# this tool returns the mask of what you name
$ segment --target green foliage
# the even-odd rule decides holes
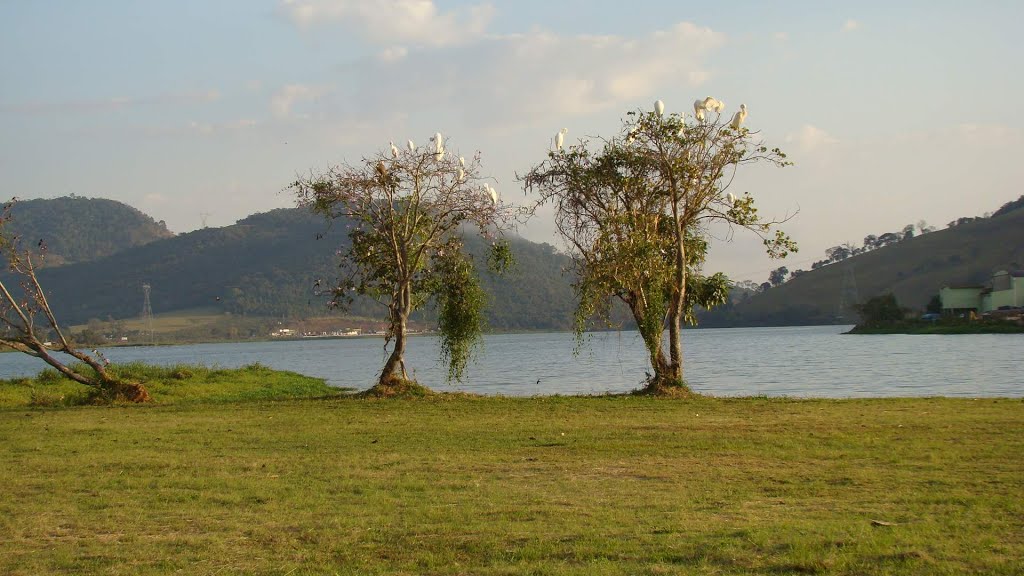
[[[864,302],[854,305],[855,310],[861,315],[860,325],[867,327],[880,327],[902,321],[906,315],[905,309],[900,306],[892,293],[888,293],[871,298]]]
[[[436,292],[439,312],[438,321],[441,360],[448,366],[447,380],[461,380],[469,360],[476,349],[481,345],[484,322],[483,310],[487,301],[486,295],[480,286],[478,277],[471,260],[456,253],[442,259],[439,264],[440,284]]]
[[[404,361],[407,326],[412,313],[434,299],[440,304],[441,357],[449,362],[449,378],[460,378],[481,334],[483,296],[472,264],[465,259],[462,235],[472,224],[485,239],[508,228],[516,210],[503,203],[481,176],[479,154],[468,161],[443,147],[441,134],[435,135],[433,148],[380,152],[355,164],[340,164],[321,174],[298,179],[288,187],[303,205],[331,219],[345,217],[352,228],[349,232],[350,247],[340,250],[342,277],[333,292],[332,303],[348,310],[357,295],[369,297],[388,307],[386,342],[395,342],[377,383],[383,387],[394,378],[409,379]],[[509,267],[511,254],[507,247],[492,248],[490,259],[494,269]]]
[[[729,282],[723,274],[701,275],[708,248],[708,224],[716,222],[749,230],[761,238],[770,257],[781,258],[796,250],[796,244],[776,226],[781,223],[760,217],[750,193],[737,197],[728,191],[738,167],[761,162],[781,166],[790,165],[784,153],[756,141],[748,128],[733,128],[720,118],[687,123],[682,115],[629,112],[619,135],[550,152],[547,159],[522,178],[526,189],[539,194],[538,204],[551,203],[555,209],[556,227],[568,243],[577,279],[574,286],[578,302],[574,324],[578,345],[594,317],[609,324],[613,298],[627,305],[645,342],[655,375],[651,383],[682,382],[682,355],[678,329],[683,322],[696,324],[695,307],[711,308],[727,301]],[[667,326],[670,330],[668,358],[663,354],[663,334]]]

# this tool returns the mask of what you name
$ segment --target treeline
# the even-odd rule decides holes
[[[915,224],[908,224],[898,231],[867,235],[860,246],[849,242],[826,249],[825,258],[812,263],[811,271],[867,252],[909,240],[918,235],[934,232],[936,227],[928,225],[926,221],[922,220]],[[801,269],[790,271],[787,267],[783,266],[771,271],[767,282],[760,284],[750,283],[754,285],[741,287],[759,292],[775,287],[806,272]],[[1024,194],[1016,200],[1005,203],[997,211],[977,217],[962,217],[947,223],[947,229],[1003,215],[1024,207]]]
[[[347,247],[348,241],[344,221],[329,222],[302,209],[281,209],[248,217],[231,226],[199,230],[132,248],[92,262],[47,269],[40,274],[63,323],[80,324],[92,319],[138,318],[143,308],[143,284],[150,285],[151,308],[156,313],[193,309],[215,309],[231,315],[299,319],[329,314],[328,302],[339,273],[336,251]],[[484,273],[482,283],[490,299],[487,315],[490,328],[497,330],[530,329],[567,329],[571,324],[574,303],[568,278],[562,273],[569,260],[550,246],[513,238],[511,243],[517,264],[508,276],[499,279]],[[382,317],[386,309],[367,297],[355,301],[349,313],[356,316]],[[468,251],[482,257],[486,247],[483,242],[468,235]],[[413,319],[431,320],[430,312]]]
[[[113,200],[88,198],[71,195],[66,197],[50,199],[19,200],[12,205],[9,231],[12,236],[20,239],[23,245],[37,252],[44,249],[46,256],[42,263],[50,267],[102,258],[130,248],[174,236],[162,221],[158,222],[135,208]]]

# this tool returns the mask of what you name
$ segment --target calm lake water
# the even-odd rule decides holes
[[[684,331],[685,377],[695,392],[718,396],[871,397],[900,396],[1024,396],[1024,335],[842,335],[850,326],[706,329]],[[481,355],[468,369],[465,383],[445,384],[445,370],[438,360],[437,338],[428,336],[411,338],[406,364],[417,380],[435,389],[515,396],[623,392],[638,388],[647,368],[643,345],[635,332],[593,334],[579,356],[573,356],[574,340],[570,333],[487,335]],[[105,354],[114,362],[142,361],[157,364],[195,363],[231,368],[258,362],[268,366],[324,378],[333,385],[364,389],[372,385],[385,357],[380,338],[356,338],[106,349]],[[39,360],[17,353],[0,354],[0,378],[34,375],[45,366]]]

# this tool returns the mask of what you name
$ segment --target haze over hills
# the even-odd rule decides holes
[[[86,198],[72,195],[67,197],[48,199],[18,200],[11,208],[10,233],[21,237],[26,245],[35,246],[40,239],[44,239],[47,251],[43,266],[54,266],[97,259],[134,247],[175,236],[163,223],[128,205],[112,200],[97,198]]]
[[[337,275],[337,249],[347,244],[343,221],[331,223],[302,209],[280,209],[247,217],[233,225],[172,236],[160,223],[128,206],[110,200],[71,198],[19,203],[27,209],[15,215],[26,238],[44,237],[51,252],[72,263],[43,269],[39,275],[63,323],[78,324],[93,319],[138,318],[143,306],[142,284],[150,284],[152,309],[157,314],[196,309],[253,317],[300,318],[328,315],[326,294],[316,295],[315,284],[328,288]],[[836,323],[840,295],[852,277],[860,300],[891,290],[904,306],[921,307],[944,285],[984,283],[994,270],[1024,266],[1024,201],[1014,201],[992,216],[922,235],[812,270],[766,291],[751,295],[735,290],[731,302],[711,312],[699,314],[702,327]],[[558,330],[571,328],[574,302],[569,278],[563,272],[570,261],[550,246],[512,237],[517,267],[503,279],[482,273],[483,286],[492,299],[487,313],[491,330]],[[383,307],[366,300],[357,302],[350,312],[357,316],[382,317]],[[481,255],[487,246],[474,236],[466,235],[469,252]]]

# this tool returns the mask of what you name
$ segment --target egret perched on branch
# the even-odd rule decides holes
[[[465,173],[464,169],[460,166],[457,170],[457,181],[462,182],[465,176]]]
[[[713,111],[719,114],[724,111],[725,107],[725,102],[709,97],[705,101],[705,106],[709,111]]]
[[[415,150],[415,145],[413,141],[412,140],[408,140],[407,145],[410,152],[414,152]]]
[[[736,199],[735,195],[731,192],[727,194],[727,199],[729,204],[731,205],[735,205]]]
[[[659,116],[663,116],[665,106],[663,101],[659,99],[654,103],[655,111]]]
[[[387,171],[385,165],[382,161],[378,161],[375,168],[381,180],[385,179],[387,175]]]
[[[563,147],[564,142],[564,138],[568,131],[568,128],[563,128],[556,134],[555,139],[555,147],[556,151],[561,151]]]
[[[485,192],[490,199],[493,204],[496,205],[498,204],[498,195],[496,190],[491,187],[489,183],[485,183],[484,188]]]
[[[444,147],[442,134],[439,132],[437,132],[432,139],[435,145],[435,159],[439,161],[443,158],[445,150]]]
[[[740,109],[733,117],[730,126],[734,129],[738,130],[746,119],[748,113],[745,104],[741,104]]]
[[[399,155],[399,151],[398,149],[393,142],[390,142],[390,147],[391,153],[394,158],[397,158]]]
[[[460,168],[461,167],[465,168],[465,161],[464,157],[460,156],[459,159]]]
[[[695,100],[694,105],[695,116],[698,121],[703,121],[705,118],[705,100]]]

